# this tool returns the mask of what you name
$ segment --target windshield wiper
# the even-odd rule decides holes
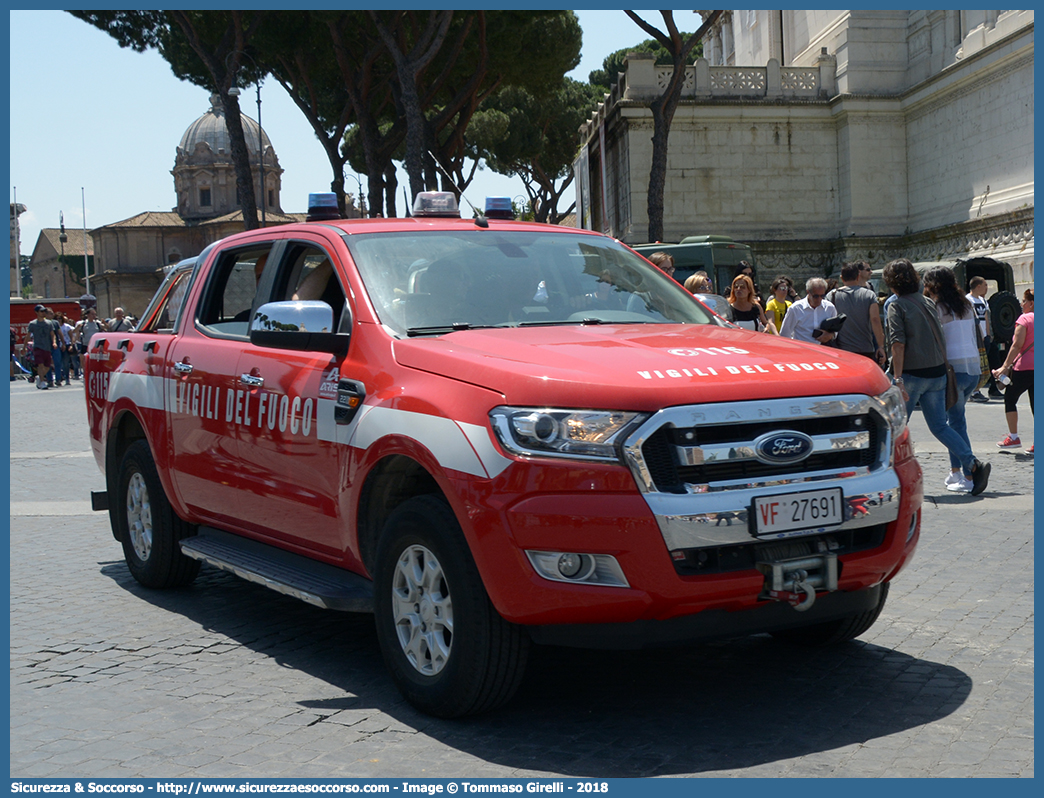
[[[516,326],[520,327],[541,326],[574,326],[582,323],[580,320],[558,320],[554,321],[530,320],[518,322]]]
[[[651,319],[645,320],[625,320],[607,319],[596,317],[586,317],[582,319],[552,321],[523,321],[518,323],[519,327],[540,326],[574,326],[578,325],[582,326],[612,324],[624,325],[639,324],[652,324],[661,323]]]
[[[409,328],[406,331],[407,336],[412,337],[445,334],[452,332],[479,329],[488,329],[495,325],[476,325],[465,322],[456,322],[451,324]]]

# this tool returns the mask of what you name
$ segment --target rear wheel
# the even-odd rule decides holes
[[[175,514],[167,499],[147,442],[139,439],[130,445],[122,458],[119,470],[117,488],[116,519],[127,565],[135,579],[144,586],[152,588],[167,588],[189,584],[195,579],[200,567],[200,562],[182,555],[179,541],[196,533],[195,527],[185,522]]]
[[[883,610],[889,590],[889,583],[882,583],[878,603],[874,608],[835,620],[801,628],[778,631],[772,633],[776,638],[792,643],[809,646],[824,646],[849,641],[861,635],[871,628]]]
[[[377,552],[375,590],[375,621],[383,656],[398,688],[411,703],[423,712],[442,717],[454,717],[488,711],[505,703],[515,694],[524,673],[530,643],[523,628],[505,621],[491,604],[455,516],[443,500],[430,495],[410,499],[393,512],[385,526]]]

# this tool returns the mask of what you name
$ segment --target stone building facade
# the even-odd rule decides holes
[[[91,278],[91,289],[102,312],[111,314],[111,309],[120,305],[133,315],[139,315],[154,295],[164,275],[164,267],[198,254],[211,243],[243,230],[243,213],[239,210],[216,218],[189,220],[174,212],[144,212],[127,219],[92,230],[91,235],[97,255],[97,267]],[[266,225],[284,224],[304,220],[304,214],[287,214],[268,212]]]
[[[899,256],[932,261],[984,255],[1006,260],[1015,268],[1017,283],[1033,283],[1033,11],[728,11],[705,43],[705,56],[686,69],[685,90],[670,131],[665,199],[664,241],[700,234],[725,234],[751,244],[763,271],[790,273],[798,279],[833,272],[846,260],[865,259],[877,266]],[[629,243],[647,240],[647,197],[652,128],[648,106],[666,84],[671,67],[658,67],[644,54],[633,55],[613,91],[581,130],[582,152],[578,160],[581,219]]]
[[[65,231],[67,240],[63,243],[60,239],[62,232],[61,228],[45,228],[40,232],[30,260],[34,294],[40,298],[79,297],[85,292],[84,274],[88,270],[93,270],[93,241],[80,230]],[[84,254],[86,245],[86,270]]]
[[[19,296],[21,287],[20,270],[20,225],[19,216],[26,211],[26,206],[20,203],[10,202],[10,296],[15,297]]]

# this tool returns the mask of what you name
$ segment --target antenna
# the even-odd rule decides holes
[[[430,150],[426,152],[432,159],[436,166],[444,175],[450,183],[451,186],[456,189],[461,198],[465,201],[476,215],[475,222],[478,226],[484,227],[488,227],[488,221],[486,221],[484,212],[476,207],[465,197],[462,189],[456,185],[452,177],[438,161]]]

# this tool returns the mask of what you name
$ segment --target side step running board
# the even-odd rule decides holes
[[[242,578],[322,608],[352,612],[373,613],[373,583],[362,576],[255,541],[208,527],[200,527],[197,535],[182,540],[180,544],[183,554],[234,574]]]

